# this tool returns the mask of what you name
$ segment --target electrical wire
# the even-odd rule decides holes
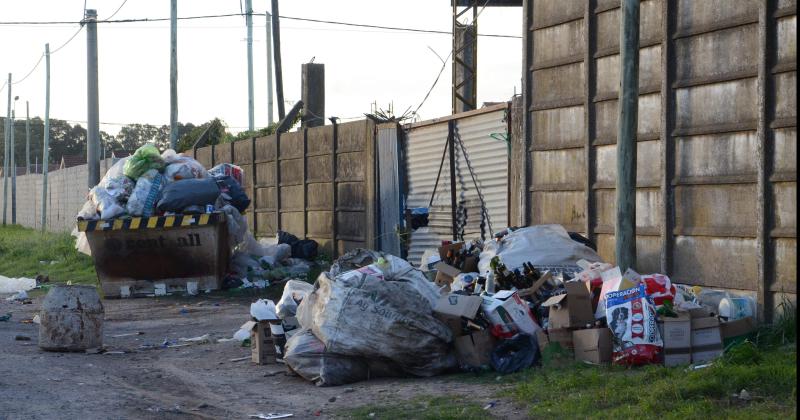
[[[127,2],[129,0],[123,0],[123,2],[121,4],[112,15],[102,21],[108,21],[112,19],[124,6]]]
[[[67,45],[80,33],[83,28],[83,26],[81,26],[66,42],[57,48],[51,51],[50,54],[51,56],[59,51]]]
[[[43,53],[39,58],[39,59],[30,71],[21,79],[16,81],[12,81],[12,85],[14,85],[18,84],[22,82],[30,76],[38,67],[42,61],[44,57]]]
[[[409,32],[453,35],[451,31],[447,31],[377,25],[316,19],[288,16],[280,16],[281,19],[346,26]],[[35,25],[78,24],[83,22],[67,21],[0,21],[0,25]],[[127,23],[156,22],[169,21],[171,18],[130,18],[132,19],[104,20],[96,23]],[[246,13],[230,13],[228,14],[204,15],[178,17],[177,20],[192,20],[218,18],[241,16],[246,16]],[[478,36],[487,37],[521,39],[521,36],[500,34],[478,34]],[[266,16],[266,13],[252,13],[251,16]]]

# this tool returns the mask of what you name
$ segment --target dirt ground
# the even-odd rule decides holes
[[[462,375],[448,375],[431,378],[379,379],[337,387],[317,387],[299,377],[287,375],[284,364],[256,366],[249,360],[235,361],[230,360],[250,356],[250,348],[241,347],[239,342],[218,342],[173,348],[141,349],[142,344],[153,344],[210,334],[213,339],[228,338],[249,318],[249,304],[253,299],[210,295],[193,298],[146,298],[105,300],[104,344],[109,351],[124,351],[124,354],[47,353],[38,348],[38,324],[21,322],[30,319],[38,312],[41,297],[34,299],[32,304],[10,303],[0,296],[0,315],[10,312],[14,315],[9,322],[0,322],[0,419],[56,418],[137,418],[246,418],[255,413],[292,413],[295,418],[330,418],[340,416],[351,408],[367,405],[394,404],[420,396],[452,396],[454,402],[467,401],[483,404],[499,401],[488,413],[499,418],[524,418],[524,409],[493,396],[503,384],[489,385],[470,382]],[[137,332],[145,334],[121,337],[113,336]],[[17,336],[29,337],[31,341],[18,341]]]

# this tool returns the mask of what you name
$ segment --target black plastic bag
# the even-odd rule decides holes
[[[159,212],[181,212],[186,208],[192,206],[199,206],[204,207],[209,204],[214,204],[220,194],[220,190],[213,179],[205,178],[207,179],[188,179],[175,181],[167,185],[163,191],[162,198],[158,201],[157,208]]]
[[[251,201],[237,181],[232,176],[215,176],[214,178],[224,199],[240,212],[244,212],[246,208],[250,205]]]
[[[284,244],[293,245],[300,240],[294,235],[290,233],[283,231],[279,230],[277,234],[278,244]]]
[[[318,249],[318,244],[316,241],[308,239],[298,240],[291,244],[292,254],[292,258],[299,258],[309,260],[316,258]]]
[[[501,341],[495,346],[490,355],[490,362],[493,369],[499,373],[507,374],[516,372],[534,365],[539,360],[540,356],[537,340],[535,336],[524,334],[516,334],[515,336]]]
[[[576,232],[568,232],[568,234],[571,239],[588,247],[597,252],[597,248],[596,244],[589,239],[580,234]]]

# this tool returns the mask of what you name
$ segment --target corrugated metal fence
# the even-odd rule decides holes
[[[466,155],[455,142],[456,199],[463,202],[463,206],[466,210],[466,224],[464,228],[464,239],[479,238],[481,231],[481,204],[468,165],[472,167],[476,181],[485,201],[492,228],[496,231],[508,226],[508,104],[502,104],[440,119],[416,123],[405,127],[405,168],[408,184],[407,208],[428,207],[442,162],[441,174],[429,215],[429,227],[416,230],[412,233],[408,251],[408,260],[417,265],[425,249],[440,246],[442,240],[453,240],[451,215],[449,154],[445,150],[451,120],[455,132],[460,136]],[[491,233],[487,222],[484,229],[488,238]]]

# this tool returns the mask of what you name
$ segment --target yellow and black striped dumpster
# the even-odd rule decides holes
[[[223,213],[215,213],[145,217],[132,217],[107,220],[77,221],[78,231],[85,232],[101,287],[106,297],[118,297],[122,295],[150,295],[155,293],[155,284],[164,283],[167,292],[185,291],[189,282],[196,282],[199,290],[215,290],[220,288],[228,267],[230,253],[226,220]]]

